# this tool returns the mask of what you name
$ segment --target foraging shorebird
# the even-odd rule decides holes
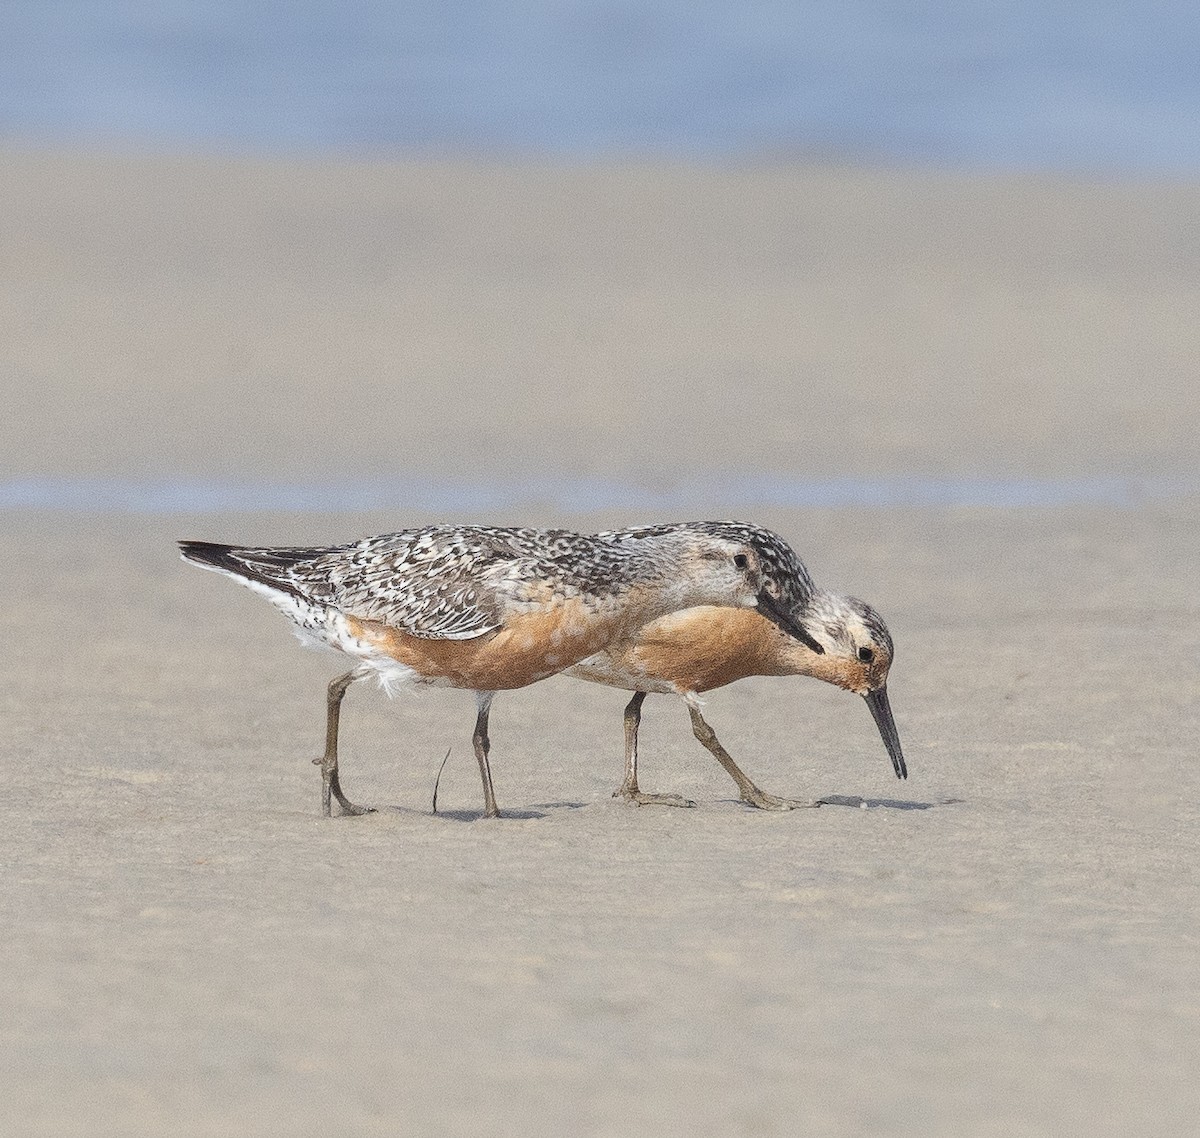
[[[702,607],[667,614],[566,671],[570,676],[635,692],[625,709],[625,774],[614,795],[639,804],[695,805],[678,795],[645,793],[639,789],[637,776],[638,740],[642,704],[649,693],[676,694],[686,702],[695,736],[737,783],[742,801],[759,808],[782,809],[820,805],[820,801],[787,799],[761,791],[730,756],[700,712],[699,694],[751,676],[810,675],[864,696],[899,778],[908,776],[885,685],[893,657],[893,643],[883,619],[863,601],[814,589],[805,571],[797,579],[809,581],[807,594],[794,614],[806,633],[802,639],[784,633],[749,610]]]
[[[788,633],[808,638],[791,614],[798,594],[789,561],[778,558],[779,537],[756,527],[740,527],[732,538],[684,525],[629,543],[612,534],[582,535],[572,531],[439,526],[401,531],[331,548],[249,548],[195,541],[179,542],[184,560],[225,574],[266,597],[292,621],[302,642],[343,652],[361,661],[328,686],[326,749],[321,759],[323,814],[331,814],[331,795],[349,815],[368,812],[344,797],[338,776],[337,739],[341,700],[350,684],[373,674],[389,692],[407,684],[429,684],[474,690],[478,704],[473,744],[483,783],[485,816],[498,816],[489,764],[488,717],[495,692],[526,686],[571,666],[669,612],[701,604],[753,609]]]

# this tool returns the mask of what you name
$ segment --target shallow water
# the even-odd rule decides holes
[[[772,153],[947,166],[1185,172],[1200,170],[1200,69],[1194,63],[1200,20],[1194,5],[1172,0],[1142,7],[1064,0],[863,2],[855,4],[660,0],[546,6],[510,0],[448,4],[166,0],[155,4],[53,4],[18,0],[0,6],[0,137],[288,150],[419,148],[589,156],[631,151],[704,157]]]
[[[603,479],[544,479],[480,484],[403,478],[302,483],[182,479],[140,480],[116,478],[29,477],[0,482],[0,510],[67,510],[91,513],[342,512],[401,508],[451,512],[495,511],[534,504],[572,513],[617,508],[704,512],[751,507],[801,508],[890,507],[1054,507],[1076,505],[1136,506],[1195,494],[1197,486],[1182,480],[1103,478],[1059,479],[938,479],[913,477],[804,479],[773,474],[700,478],[672,485],[648,486]]]

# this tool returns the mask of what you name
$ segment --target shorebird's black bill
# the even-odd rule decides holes
[[[787,634],[800,641],[817,654],[824,654],[824,649],[811,635],[806,632],[793,616],[779,605],[774,599],[764,592],[759,593],[756,610]]]
[[[907,770],[901,747],[899,736],[894,721],[885,686],[869,693],[864,697],[878,728],[891,760],[898,779],[907,779]]]

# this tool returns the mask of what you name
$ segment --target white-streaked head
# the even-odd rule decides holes
[[[881,616],[860,599],[817,590],[802,615],[802,623],[809,634],[825,650],[819,657],[797,641],[788,650],[799,670],[864,696],[885,686],[894,654],[892,638]]]
[[[856,598],[827,593],[817,590],[801,618],[809,634],[825,649],[819,656],[795,641],[788,649],[797,671],[820,678],[864,697],[886,747],[897,778],[907,778],[907,769],[888,697],[886,683],[894,655],[892,638],[882,617],[866,603]]]
[[[655,536],[654,540],[645,542],[640,548],[657,563],[665,579],[665,587],[691,603],[733,607],[756,607],[762,586],[761,564],[754,550],[747,544],[681,529]]]

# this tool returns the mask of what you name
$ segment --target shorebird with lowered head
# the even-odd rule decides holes
[[[894,652],[892,639],[882,617],[864,601],[816,589],[806,568],[797,560],[789,566],[794,608],[791,612],[800,629],[781,630],[752,611],[705,606],[668,613],[566,671],[570,676],[635,692],[625,709],[625,775],[615,794],[637,804],[695,805],[679,795],[645,793],[638,786],[638,736],[642,704],[649,693],[679,695],[687,705],[695,737],[734,779],[743,802],[764,809],[787,809],[820,805],[822,801],[785,798],[761,791],[726,751],[700,711],[699,694],[751,676],[813,676],[864,697],[899,779],[907,779],[907,770],[886,687]],[[663,527],[626,531],[634,541]],[[722,533],[730,523],[706,523],[707,532]]]
[[[732,538],[681,524],[631,543],[619,535],[478,526],[436,526],[406,530],[327,548],[255,548],[196,541],[179,542],[184,560],[226,575],[264,596],[290,620],[303,643],[337,650],[358,660],[354,668],[330,682],[327,699],[326,751],[321,758],[323,814],[330,815],[332,797],[348,815],[368,812],[344,796],[338,775],[337,738],[341,700],[352,682],[374,675],[389,692],[412,683],[474,690],[478,707],[473,743],[483,785],[485,816],[498,816],[489,763],[488,718],[494,693],[526,686],[570,667],[669,612],[701,605],[754,610],[789,634],[807,636],[792,615],[798,594],[783,540],[759,527],[741,526]]]

